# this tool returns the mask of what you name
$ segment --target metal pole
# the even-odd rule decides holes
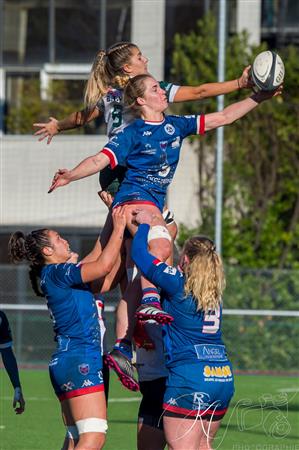
[[[100,19],[100,48],[102,49],[106,49],[106,17],[107,5],[107,1],[105,0],[101,0]]]
[[[221,253],[222,249],[222,212],[223,190],[223,150],[224,132],[223,127],[217,129],[216,167],[216,201],[215,224],[215,242],[218,253]],[[226,0],[219,0],[218,36],[218,82],[223,82],[225,73],[225,51],[226,29]],[[224,96],[222,95],[217,97],[217,110],[219,111],[223,110],[224,102]]]

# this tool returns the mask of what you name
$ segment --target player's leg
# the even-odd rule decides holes
[[[150,381],[146,381],[140,382],[140,390],[142,394],[142,399],[140,405],[138,414],[137,435],[137,446],[138,450],[164,450],[166,443],[163,428],[163,420],[162,416],[163,410],[163,396],[164,396],[166,377],[161,378]]]

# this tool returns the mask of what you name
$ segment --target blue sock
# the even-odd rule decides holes
[[[141,304],[155,303],[159,305],[160,303],[160,296],[158,291],[157,288],[153,287],[149,288],[146,288],[142,290],[142,294],[143,294],[141,302]]]
[[[116,339],[115,346],[114,344],[114,349],[117,349],[129,359],[132,359],[132,346],[131,341],[130,341],[126,339]]]

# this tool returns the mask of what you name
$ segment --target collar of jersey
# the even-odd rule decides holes
[[[146,124],[153,125],[160,125],[165,121],[165,117],[164,116],[163,120],[159,121],[152,121],[144,120],[145,125]]]

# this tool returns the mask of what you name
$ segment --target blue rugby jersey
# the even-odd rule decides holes
[[[150,254],[147,249],[147,237],[150,226],[146,224],[141,224],[133,240],[132,251],[132,258],[143,274],[147,279],[162,288],[161,297],[163,300],[163,309],[171,315],[175,319],[170,324],[163,327],[164,338],[164,342],[166,353],[166,363],[168,367],[198,360],[226,361],[226,351],[222,340],[221,333],[222,309],[206,313],[201,310],[197,311],[197,305],[192,295],[185,295],[184,290],[184,285],[185,281],[184,274],[176,268],[163,263]]]
[[[101,337],[96,304],[87,284],[82,283],[81,271],[81,267],[74,264],[65,263],[63,264],[52,264],[44,266],[42,270],[40,286],[47,299],[47,305],[53,321],[53,325],[55,336],[57,343],[57,351],[78,350],[88,349],[99,351],[100,337]]]
[[[128,170],[119,190],[114,199],[113,206],[121,203],[138,200],[152,201],[162,211],[165,201],[166,191],[173,178],[179,159],[183,138],[193,134],[204,134],[204,115],[198,116],[171,116],[165,116],[161,122],[152,122],[138,119],[111,138],[102,151],[109,158],[112,169],[118,165],[126,166]]]

